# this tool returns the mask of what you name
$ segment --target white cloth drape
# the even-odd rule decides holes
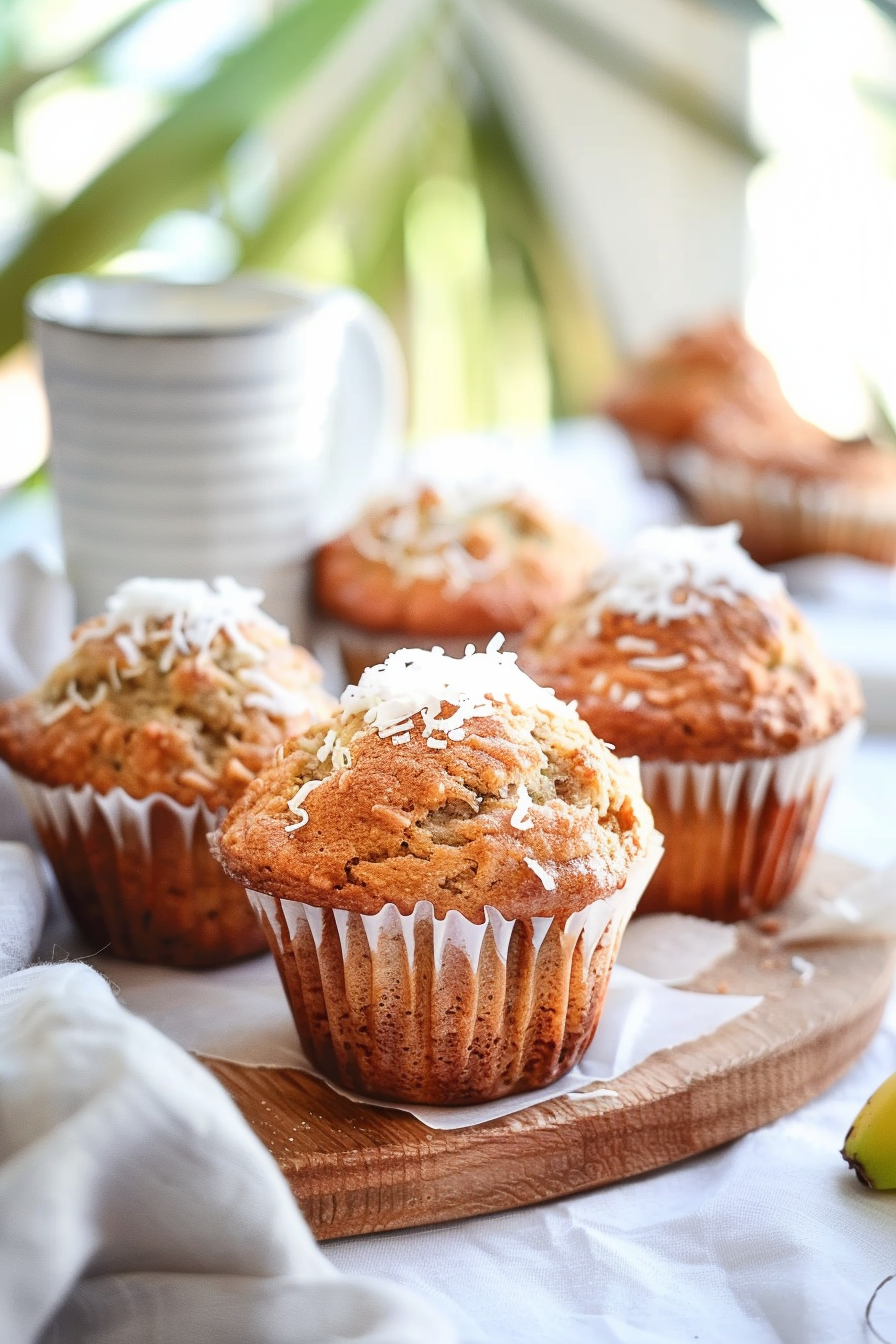
[[[182,1049],[118,1004],[106,980],[81,963],[27,967],[37,948],[46,907],[40,871],[32,851],[19,844],[0,844],[0,1344],[267,1344],[451,1344],[455,1334],[420,1297],[386,1282],[338,1274],[317,1247],[279,1170],[217,1081]],[[0,565],[0,699],[28,689],[66,649],[71,597],[61,577],[46,573],[31,557],[17,556]],[[0,841],[29,834],[7,780],[0,782]]]
[[[29,968],[0,979],[0,1336],[5,1344],[88,1344],[362,1344],[448,1344],[454,1335],[420,1299],[384,1282],[339,1276],[318,1249],[276,1165],[213,1077],[181,1049],[118,1005],[107,982],[82,963]]]

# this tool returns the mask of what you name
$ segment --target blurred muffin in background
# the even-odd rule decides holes
[[[743,545],[759,563],[772,564],[812,554],[846,554],[888,565],[896,564],[896,454],[868,440],[844,441],[819,434],[802,433],[793,424],[757,419],[739,407],[726,406],[707,414],[695,428],[693,443],[676,454],[674,476],[701,523],[716,524],[735,519],[741,524]]]
[[[577,702],[579,712],[597,735],[613,743],[619,756],[639,756],[644,793],[666,843],[666,856],[640,904],[643,911],[673,910],[727,921],[748,917],[777,905],[794,889],[808,860],[833,775],[860,732],[861,697],[854,675],[825,658],[779,577],[759,568],[737,543],[737,525],[714,528],[652,528],[639,535],[626,551],[596,569],[584,593],[531,631],[519,658],[534,680]]]
[[[530,621],[575,594],[599,556],[599,547],[585,530],[556,516],[520,491],[473,485],[448,487],[414,484],[373,504],[350,530],[319,550],[315,566],[315,593],[318,608],[337,634],[348,679],[357,682],[365,668],[382,662],[389,653],[408,644],[437,644],[453,655],[462,655],[466,644],[501,631],[510,642]]]
[[[777,421],[792,436],[800,432],[821,438],[821,432],[800,419],[785,400],[771,362],[749,340],[738,322],[730,318],[676,336],[653,353],[628,365],[604,402],[603,410],[629,433],[646,475],[674,479],[674,465],[679,447],[692,441],[697,427],[706,417],[722,407],[739,407],[755,421]]]
[[[785,398],[770,361],[751,343],[737,322],[731,319],[677,336],[652,355],[631,365],[607,398],[604,410],[628,431],[646,473],[667,478],[684,493],[700,523],[740,522],[744,546],[759,563],[769,564],[817,553],[842,553],[885,564],[896,564],[896,456],[867,440],[851,442],[838,441],[800,416]]]
[[[0,706],[0,757],[11,766],[73,916],[96,947],[133,960],[189,967],[217,965],[261,951],[264,943],[242,888],[226,879],[208,849],[207,834],[283,742],[326,713],[335,702],[320,686],[321,672],[307,651],[290,644],[287,632],[258,608],[262,594],[221,578],[211,587],[201,581],[136,579],[122,585],[109,600],[107,612],[76,628],[71,653],[36,691]]]

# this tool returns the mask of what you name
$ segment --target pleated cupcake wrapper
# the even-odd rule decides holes
[[[186,846],[191,846],[198,818],[206,833],[214,829],[224,814],[224,809],[215,815],[200,798],[188,807],[159,792],[136,800],[119,787],[103,795],[89,786],[78,788],[64,786],[50,787],[16,776],[16,785],[34,821],[52,827],[61,843],[65,843],[73,826],[84,838],[88,835],[99,811],[105,821],[110,835],[118,847],[133,849],[134,837],[138,838],[140,856],[149,861],[152,853],[151,814],[154,807],[162,807],[178,822]]]
[[[864,731],[864,721],[856,718],[828,738],[779,757],[726,763],[641,761],[643,792],[666,836],[667,859],[647,893],[643,910],[674,910],[727,919],[742,918],[778,904],[793,890],[811,853],[817,828],[832,780]]]
[[[158,792],[137,800],[118,787],[103,795],[91,787],[47,786],[16,775],[15,781],[53,866],[59,885],[76,921],[89,938],[118,956],[155,963],[188,966],[218,965],[260,951],[264,945],[241,887],[227,878],[207,848],[206,836],[218,825],[225,811],[213,812],[201,797],[188,806]]]
[[[675,451],[670,469],[674,480],[692,500],[703,522],[716,523],[737,519],[742,523],[744,544],[762,559],[772,562],[802,554],[846,552],[884,563],[896,562],[896,491],[859,490],[844,481],[811,480],[735,461],[719,459],[695,446]]]
[[[446,1104],[483,1099],[546,1084],[572,1067],[593,1036],[621,935],[663,852],[658,835],[643,858],[633,864],[624,888],[565,917],[505,918],[495,907],[486,907],[480,924],[453,910],[437,919],[430,901],[420,901],[405,915],[390,902],[372,916],[249,892],[278,964],[304,1047],[318,1066],[344,1086],[373,1095]],[[458,1028],[447,1043],[444,1030],[456,1011]],[[578,1020],[571,1038],[569,1016],[572,1009]],[[490,1026],[478,1029],[483,1014]]]

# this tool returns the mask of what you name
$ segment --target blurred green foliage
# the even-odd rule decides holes
[[[325,72],[376,7],[376,0],[291,0],[269,7],[233,48],[220,55],[187,86],[166,90],[148,123],[66,199],[53,202],[31,188],[26,223],[0,251],[0,355],[23,338],[23,296],[47,274],[111,266],[127,270],[155,222],[175,211],[197,212],[227,236],[234,254],[221,267],[272,267],[300,276],[355,284],[371,294],[392,317],[408,353],[419,431],[486,423],[518,414],[527,419],[587,410],[613,362],[613,340],[599,305],[578,274],[539,189],[509,110],[498,59],[485,38],[480,8],[449,0],[409,0],[403,25],[379,56],[343,89],[299,152],[281,152],[249,209],[241,207],[233,175],[263,178],[273,143],[311,108]],[[728,109],[565,0],[507,0],[543,32],[739,157],[756,157],[747,132]],[[66,76],[101,85],[116,46],[173,0],[112,5],[106,26],[93,24],[81,45],[36,64],[22,39],[24,0],[0,0],[0,156],[6,147],[6,170],[15,173],[20,109],[52,80]],[[431,369],[439,340],[458,349],[453,409],[425,412],[425,378],[452,381],[450,368]],[[712,0],[749,23],[764,14],[754,0]],[[40,0],[51,21],[54,10],[78,0]]]

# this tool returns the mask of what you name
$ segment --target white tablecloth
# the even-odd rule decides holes
[[[334,1264],[347,1272],[383,1275],[427,1294],[454,1322],[465,1344],[723,1344],[868,1344],[862,1314],[875,1285],[896,1269],[896,1196],[863,1190],[838,1155],[846,1130],[862,1102],[896,1065],[896,993],[874,1043],[839,1084],[801,1111],[712,1153],[651,1175],[530,1209],[431,1228],[357,1238],[323,1247]],[[896,738],[867,739],[835,788],[820,838],[827,848],[878,868],[896,859]],[[891,1312],[884,1292],[875,1322],[888,1339],[896,1340],[896,1291]]]

